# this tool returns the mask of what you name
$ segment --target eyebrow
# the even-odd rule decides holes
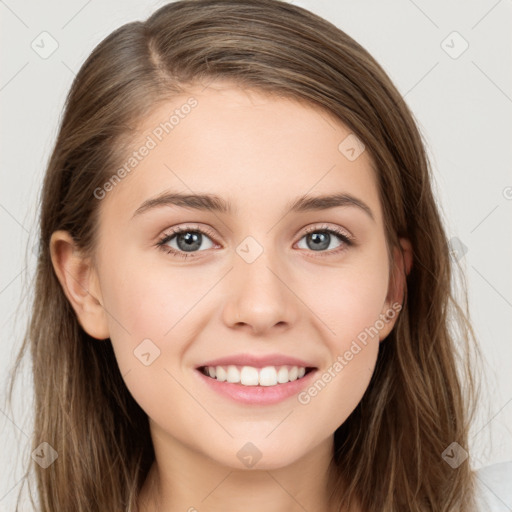
[[[160,207],[167,206],[175,206],[193,209],[203,211],[217,212],[227,214],[233,214],[235,211],[231,202],[224,199],[214,194],[187,194],[172,192],[166,192],[162,194],[144,201],[141,205],[134,213],[132,218],[150,210]],[[372,211],[368,205],[361,200],[347,193],[337,193],[337,194],[314,196],[304,195],[287,204],[285,213],[296,212],[320,211],[337,207],[356,207],[365,212],[371,219],[375,221]]]

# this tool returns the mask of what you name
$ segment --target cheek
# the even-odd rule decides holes
[[[338,300],[332,311],[332,321],[329,325],[334,333],[329,332],[324,338],[324,343],[328,348],[328,358],[311,385],[298,395],[298,400],[308,413],[309,421],[326,436],[335,431],[350,415],[361,400],[369,384],[374,371],[379,349],[379,316],[382,310],[382,294],[376,294],[361,287],[349,288],[346,294],[338,294]]]
[[[215,280],[208,276],[176,267],[137,265],[133,263],[133,259],[127,258],[123,261],[117,260],[114,271],[106,271],[102,284],[102,293],[107,314],[112,342],[120,368],[123,373],[132,368],[135,362],[141,362],[134,358],[143,348],[147,348],[151,354],[169,354],[173,358],[184,350],[188,339],[183,331],[193,320],[197,326],[199,322],[194,312],[199,309],[201,297],[207,294]],[[162,359],[155,359],[155,364],[160,363]]]
[[[384,312],[386,299],[388,291],[388,268],[386,259],[375,259],[371,256],[362,258],[354,264],[328,270],[311,277],[310,282],[305,284],[304,293],[308,290],[308,305],[318,318],[322,320],[324,326],[322,331],[330,334],[330,346],[338,352],[343,351],[347,343],[365,329],[371,327],[379,319],[379,315]]]
[[[382,313],[385,313],[385,304],[388,288],[388,268],[386,259],[370,257],[359,261],[357,265],[332,270],[324,279],[325,286],[312,288],[316,291],[309,295],[311,309],[317,313],[319,330],[324,333],[324,344],[328,347],[329,359],[313,384],[299,398],[299,402],[309,409],[317,425],[327,433],[333,431],[346,420],[360,401],[370,382],[378,355],[379,345],[379,331],[383,328]],[[327,417],[319,411],[330,411]]]
[[[178,383],[182,380],[179,366],[183,356],[194,337],[191,330],[191,323],[196,328],[201,325],[198,316],[201,304],[200,300],[211,287],[211,279],[175,268],[163,266],[159,268],[133,264],[133,259],[126,258],[125,262],[118,262],[114,272],[106,273],[108,277],[102,290],[109,321],[110,337],[119,369],[127,387],[134,399],[150,418],[158,418],[162,413],[168,423],[176,428],[174,416],[169,417],[163,412],[168,404],[172,404],[176,407],[184,407],[190,397],[185,394]]]

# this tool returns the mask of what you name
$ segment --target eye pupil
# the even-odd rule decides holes
[[[330,239],[330,235],[327,233],[316,232],[309,235],[308,234],[308,239],[314,241],[314,245],[311,248],[314,250],[318,250],[318,249],[322,250],[328,248],[329,246]],[[316,243],[319,242],[319,244]]]
[[[192,232],[186,232],[178,235],[177,238],[177,244],[180,250],[188,251],[198,249],[201,245],[201,240],[202,236],[200,233]],[[184,245],[181,244],[182,240],[184,243]]]

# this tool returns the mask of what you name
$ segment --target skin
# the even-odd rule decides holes
[[[149,134],[192,95],[199,103],[100,203],[99,244],[92,261],[77,252],[68,233],[59,230],[52,235],[51,251],[54,268],[84,330],[99,340],[110,339],[127,388],[148,415],[156,458],[143,489],[139,505],[146,511],[200,511],[291,512],[307,510],[336,510],[328,501],[327,474],[333,447],[333,434],[360,402],[373,373],[379,346],[393,328],[398,314],[305,406],[295,396],[273,406],[242,405],[210,390],[198,377],[194,366],[211,359],[239,353],[263,354],[280,353],[312,361],[322,375],[365,329],[373,324],[403,297],[404,275],[401,265],[388,261],[382,211],[372,163],[368,150],[351,162],[337,148],[350,131],[340,121],[314,106],[239,88],[225,81],[207,87],[191,86],[186,93],[157,108],[141,125],[138,149]],[[169,190],[187,193],[212,193],[231,201],[237,212],[232,215],[167,205],[133,216],[136,209],[147,199]],[[353,205],[286,215],[285,206],[298,196],[336,193],[348,193],[367,204],[374,218]],[[204,235],[202,245],[187,260],[165,252],[155,244],[177,226],[208,229],[214,236]],[[303,231],[313,227],[315,233],[337,226],[354,239],[350,247],[332,233],[328,248],[317,250]],[[161,354],[148,367],[133,355],[143,339],[151,339]],[[250,264],[235,251],[247,236],[253,237],[264,251]],[[249,440],[263,454],[253,468],[246,468],[236,455]],[[410,267],[410,244],[402,239],[406,269]],[[176,237],[166,245],[179,250]]]

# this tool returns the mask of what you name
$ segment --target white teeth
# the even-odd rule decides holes
[[[247,386],[257,386],[259,383],[259,378],[258,371],[255,367],[244,366],[240,373],[240,384]]]
[[[205,367],[203,373],[221,382],[238,383],[247,386],[273,386],[297,380],[305,376],[307,368],[294,366],[283,366],[279,367],[269,366],[262,368],[257,368],[249,366],[238,367],[234,365],[229,365],[226,367],[221,366],[211,367]]]
[[[215,368],[216,378],[218,380],[222,382],[227,380],[227,374],[223,367],[219,366]]]
[[[241,377],[240,373],[236,367],[237,366],[229,365],[227,369],[227,382],[232,383],[239,383],[241,379]]]
[[[280,383],[285,383],[289,382],[289,377],[288,379],[289,374],[288,369],[287,367],[281,367],[277,373],[277,382]]]
[[[259,384],[262,386],[272,386],[277,384],[277,373],[275,367],[265,367],[260,370],[259,377]]]

